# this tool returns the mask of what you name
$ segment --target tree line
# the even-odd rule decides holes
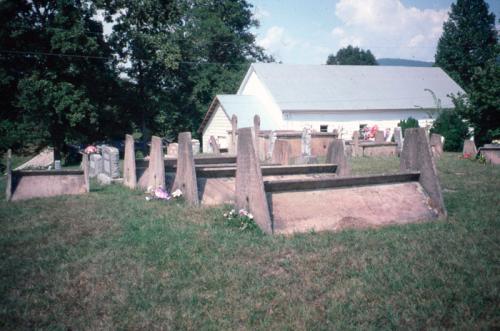
[[[173,138],[180,130],[195,131],[214,95],[218,93],[234,93],[251,62],[272,60],[255,42],[255,37],[249,30],[259,24],[252,16],[252,6],[245,0],[32,0],[8,0],[0,2],[0,91],[0,151],[9,148],[21,148],[28,145],[53,145],[57,159],[65,144],[123,138],[124,132],[133,132],[145,139],[154,134]],[[108,36],[104,32],[105,24],[112,29]]]

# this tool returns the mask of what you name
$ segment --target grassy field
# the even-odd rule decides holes
[[[368,230],[351,230],[338,233],[310,233],[288,237],[263,235],[258,230],[242,231],[226,223],[222,215],[225,209],[187,208],[180,202],[145,201],[144,194],[117,186],[96,187],[86,196],[63,197],[15,203],[0,202],[0,329],[240,329],[433,329],[499,329],[500,323],[500,168],[459,159],[457,154],[445,154],[438,166],[449,216],[448,220]],[[354,161],[353,169],[357,173],[397,171],[398,159],[361,159]]]

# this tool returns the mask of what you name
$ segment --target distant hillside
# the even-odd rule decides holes
[[[403,59],[389,58],[380,58],[382,59],[377,59],[378,64],[384,66],[399,66],[420,67],[432,67],[433,63],[434,62],[429,62],[414,60]]]

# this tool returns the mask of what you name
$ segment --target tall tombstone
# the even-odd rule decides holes
[[[477,154],[477,149],[475,144],[474,141],[470,140],[464,140],[463,153],[464,156],[468,155],[470,157],[475,157]]]
[[[329,144],[327,152],[326,162],[337,165],[336,174],[342,177],[351,175],[351,166],[347,155],[346,148],[344,140],[340,139],[335,139]]]
[[[89,155],[89,176],[92,178],[96,177],[101,173],[103,172],[103,160],[102,155],[94,153],[93,153]]]
[[[384,143],[385,141],[384,132],[379,130],[378,130],[375,135],[375,143]]]
[[[359,131],[355,131],[353,132],[352,147],[352,156],[354,157],[359,155],[360,154],[359,147]]]
[[[273,233],[273,228],[264,186],[263,179],[258,156],[255,146],[255,133],[253,128],[242,128],[238,129],[237,164],[235,189],[236,195],[236,205],[238,209],[244,209],[252,213],[255,221],[264,232],[269,233]]]
[[[173,186],[173,190],[181,190],[186,201],[191,205],[198,206],[199,204],[199,200],[197,182],[194,159],[193,155],[191,133],[189,132],[181,132],[178,136],[178,154],[176,170],[176,174]]]
[[[105,145],[101,148],[103,167],[103,174],[112,179],[120,178],[119,159],[119,152],[117,148],[110,146]]]
[[[430,137],[430,144],[433,155],[435,158],[439,158],[441,157],[443,153],[443,149],[442,136],[438,134],[432,133]]]
[[[123,170],[123,184],[127,187],[132,188],[130,189],[135,189],[137,185],[137,178],[135,156],[135,143],[134,139],[132,135],[126,134],[125,139],[125,148]]]
[[[311,130],[308,128],[304,128],[302,132],[301,141],[301,148],[302,156],[311,156],[311,147],[312,137]]]
[[[84,188],[85,192],[90,192],[90,159],[90,155],[86,153],[83,153],[82,156],[82,166],[84,174]]]
[[[269,135],[268,142],[268,155],[266,156],[268,160],[272,160],[274,151],[275,145],[277,138],[276,132],[275,131],[271,131]]]
[[[236,154],[237,150],[237,130],[238,120],[236,115],[234,113],[231,118],[231,136],[230,153],[232,154]]]
[[[290,163],[290,158],[292,151],[289,141],[279,139],[275,141],[272,156],[272,163],[276,164],[287,165]]]
[[[214,136],[210,136],[209,143],[212,149],[212,152],[217,155],[220,154],[220,148]]]
[[[437,171],[430,146],[428,134],[424,128],[410,128],[405,130],[405,139],[402,153],[400,159],[400,169],[402,172],[411,171],[420,171],[419,181],[429,196],[430,200],[430,204],[437,212],[438,216],[442,217],[446,217],[447,213],[445,207]]]
[[[254,125],[254,130],[255,148],[258,156],[260,156],[260,145],[259,141],[260,131],[260,124],[261,126],[260,116],[258,115],[254,115],[253,121]]]
[[[163,143],[161,138],[156,136],[152,136],[151,140],[150,153],[150,157],[148,171],[149,176],[148,181],[147,187],[153,189],[160,188],[160,187],[164,189],[166,187],[165,180],[165,169],[164,160]]]
[[[403,139],[402,132],[400,127],[396,127],[394,130],[394,139],[397,145],[397,149],[398,155],[400,154],[403,149]]]
[[[198,155],[200,152],[200,141],[197,139],[192,139],[191,143],[192,143],[193,156],[194,155]]]
[[[6,154],[6,172],[7,176],[6,185],[6,200],[10,202],[12,195],[12,162],[11,157],[12,159],[12,152],[9,148]]]

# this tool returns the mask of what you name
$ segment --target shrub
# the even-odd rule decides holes
[[[451,110],[446,110],[440,112],[440,113],[434,122],[431,129],[431,133],[437,133],[441,135],[445,138],[444,149],[446,151],[461,151],[463,147],[463,141],[469,137],[469,131],[467,125],[455,111]]]
[[[419,128],[419,122],[415,118],[409,117],[409,118],[405,120],[401,120],[398,124],[398,127],[401,127],[402,132],[403,136],[404,136],[406,128]]]

